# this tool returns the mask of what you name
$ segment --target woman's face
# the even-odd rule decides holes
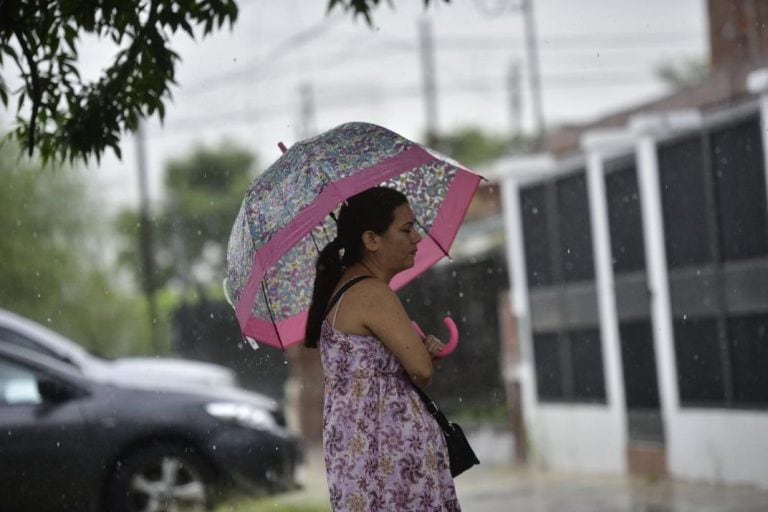
[[[398,272],[413,266],[418,242],[422,239],[416,230],[415,217],[409,205],[405,203],[397,207],[394,211],[394,220],[380,238],[381,242],[379,254],[388,267]]]

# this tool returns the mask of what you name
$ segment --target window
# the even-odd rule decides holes
[[[728,318],[727,323],[729,350],[732,359],[733,389],[733,400],[735,405],[768,405],[768,314],[741,316]]]
[[[711,246],[712,234],[704,213],[710,210],[710,202],[707,198],[707,183],[701,136],[696,135],[670,144],[663,145],[658,149],[660,194],[662,203],[666,253],[669,267],[674,268],[699,264],[713,261]]]
[[[536,287],[549,285],[553,283],[550,254],[551,249],[547,210],[546,193],[546,185],[543,184],[521,190],[520,194],[526,265],[528,283],[530,287]]]
[[[717,405],[725,404],[726,400],[725,387],[723,377],[722,361],[718,331],[718,320],[710,318],[701,319],[676,319],[674,325],[675,347],[680,400],[683,405],[698,405],[702,404]]]
[[[42,403],[42,399],[38,391],[37,380],[33,372],[23,367],[8,361],[0,360],[0,405],[31,404],[38,404]]]
[[[536,374],[537,392],[540,400],[563,400],[565,397],[565,392],[563,386],[563,377],[559,335],[556,333],[540,333],[534,334],[533,343]]]
[[[54,352],[38,342],[20,334],[17,332],[6,328],[0,327],[0,343],[7,343],[14,346],[18,346],[26,349],[45,354],[50,357],[65,361],[71,364],[71,362],[65,359],[60,355]]]
[[[594,269],[589,208],[585,175],[583,171],[579,173],[557,180],[555,184],[557,199],[557,225],[559,244],[559,254],[564,281],[568,282],[581,281],[594,279]]]
[[[636,271],[645,269],[645,262],[643,228],[636,170],[633,164],[615,171],[607,173],[605,179],[612,258],[614,272],[619,273]]]
[[[605,384],[599,329],[583,329],[570,331],[568,337],[570,341],[572,371],[572,388],[574,401],[583,402],[605,402]]]
[[[624,322],[619,325],[621,345],[621,352],[625,397],[627,408],[659,408],[659,399],[655,352],[653,341],[652,327],[648,320]]]
[[[605,403],[605,387],[601,344],[598,329],[580,329],[560,332],[535,333],[533,339],[538,398],[542,401],[560,402]]]
[[[724,260],[738,260],[768,254],[768,220],[766,208],[766,186],[759,118],[752,118],[711,133],[711,158],[718,206],[717,210],[720,236],[721,253]]]

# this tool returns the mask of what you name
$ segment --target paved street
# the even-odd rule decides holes
[[[457,491],[464,512],[709,512],[768,512],[768,491],[747,487],[725,486],[663,480],[652,481],[646,478],[630,478],[618,476],[590,476],[558,474],[514,468],[508,463],[512,454],[512,444],[508,437],[492,431],[471,433],[471,442],[483,463],[456,478]],[[302,502],[327,503],[327,493],[321,452],[311,451],[307,466],[302,468],[301,477],[305,485],[303,490],[290,497],[288,501],[297,504]]]
[[[462,507],[465,512],[500,512],[504,511],[549,512],[768,512],[768,492],[744,487],[731,487],[675,482],[664,480],[652,482],[645,479],[631,479],[619,477],[590,477],[522,471],[503,467],[491,468],[478,468],[457,478],[456,483]]]

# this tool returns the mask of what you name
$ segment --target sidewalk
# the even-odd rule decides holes
[[[464,512],[488,512],[511,511],[538,512],[768,512],[768,491],[751,488],[671,481],[665,479],[652,481],[644,478],[621,476],[594,476],[559,474],[528,470],[506,468],[476,468],[456,479],[456,487]]]
[[[768,512],[768,491],[751,488],[658,480],[620,476],[596,476],[572,475],[515,468],[495,461],[474,468],[456,478],[455,482],[463,512],[721,512]],[[275,497],[275,510],[306,507],[315,507],[319,510],[329,510],[322,453],[316,449],[308,453],[307,463],[300,470],[299,477],[304,486],[301,490]]]

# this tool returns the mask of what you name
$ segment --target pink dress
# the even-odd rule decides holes
[[[460,511],[452,477],[449,470],[447,450],[441,430],[416,393],[410,380],[397,358],[375,337],[345,334],[336,330],[326,320],[323,324],[319,344],[325,377],[324,389],[323,440],[327,475],[331,504],[334,511],[357,512],[449,512]]]

